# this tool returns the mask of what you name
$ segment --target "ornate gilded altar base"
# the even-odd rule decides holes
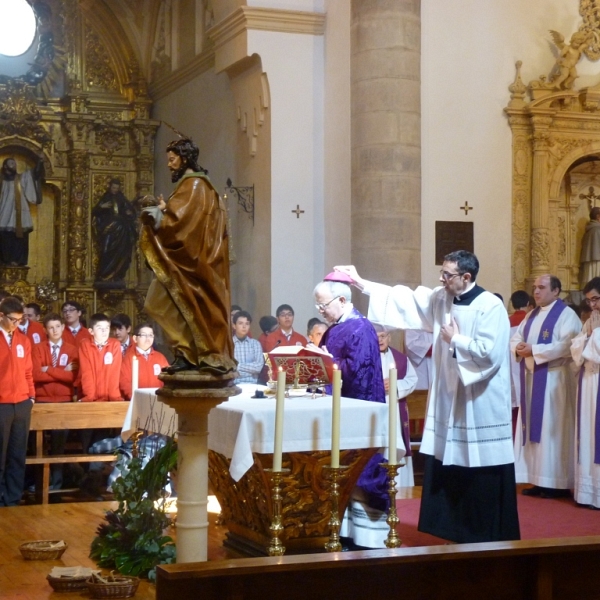
[[[26,266],[12,266],[0,264],[0,288],[8,284],[14,284],[20,281],[27,282],[28,273],[30,269]]]
[[[272,504],[270,490],[271,473],[264,471],[272,467],[272,454],[254,454],[254,466],[236,483],[229,474],[230,460],[217,452],[209,451],[209,478],[212,490],[220,503],[222,523],[229,529],[224,545],[244,555],[257,556],[267,556],[271,537]],[[286,554],[316,551],[321,552],[329,538],[329,522],[331,511],[329,492],[329,482],[325,480],[324,468],[330,464],[330,453],[325,451],[283,453],[283,467],[291,470],[282,477],[282,516],[284,529],[280,539],[286,549]],[[341,451],[339,464],[347,466],[339,480],[340,488],[339,504],[340,516],[344,513],[352,491],[360,474],[377,449],[376,448]]]
[[[232,396],[238,395],[242,391],[232,383],[238,375],[234,372],[222,377],[215,377],[195,371],[186,371],[172,375],[161,374],[160,379],[166,384],[156,392],[160,400],[175,410],[178,416],[178,474],[177,563],[199,562],[207,560],[208,524],[207,508],[208,500],[208,415],[211,409]]]

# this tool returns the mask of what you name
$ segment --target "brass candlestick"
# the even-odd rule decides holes
[[[387,470],[388,478],[388,492],[390,500],[390,505],[386,522],[389,527],[388,535],[385,541],[386,548],[396,548],[401,546],[402,541],[398,536],[396,528],[400,521],[397,515],[396,502],[396,497],[397,491],[395,478],[396,479],[398,468],[405,466],[404,463],[398,464],[381,463],[379,464]]]
[[[272,535],[268,551],[269,556],[282,556],[285,552],[285,548],[279,539],[284,529],[282,517],[282,504],[281,485],[284,472],[289,474],[289,469],[283,469],[280,471],[274,471],[271,469],[266,469],[266,471],[271,473],[271,480],[272,488],[271,493],[273,509],[272,521],[269,529]]]
[[[344,466],[337,467],[325,466],[324,469],[329,472],[331,507],[331,513],[329,522],[330,532],[329,540],[324,546],[327,552],[338,552],[342,550],[339,533],[341,525],[339,510],[339,480],[342,474],[348,467]]]

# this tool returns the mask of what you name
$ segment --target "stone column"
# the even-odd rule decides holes
[[[421,124],[420,93],[420,0],[352,0],[351,44],[352,174],[352,260],[361,276],[385,283],[402,283],[412,286],[419,284],[421,277],[421,214],[420,191],[421,166],[420,133]]]
[[[532,262],[531,279],[550,272],[550,246],[548,222],[549,214],[549,197],[548,180],[549,128],[552,121],[551,117],[534,115],[532,121],[534,130],[533,135],[533,147],[534,151],[533,159],[532,194],[531,221],[531,250]]]

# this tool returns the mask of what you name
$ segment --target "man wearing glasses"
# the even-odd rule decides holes
[[[439,286],[432,290],[421,286],[414,290],[402,285],[391,287],[361,279],[353,265],[335,268],[353,279],[354,285],[370,296],[369,319],[388,327],[403,329],[422,329],[433,333],[432,386],[429,393],[426,420],[420,452],[426,455],[419,530],[459,543],[511,540],[520,538],[516,498],[513,445],[512,441],[509,342],[509,323],[505,308],[499,299],[476,284],[479,265],[476,255],[460,250],[445,256]]]
[[[537,306],[520,325],[516,333],[511,340],[511,350],[520,362],[521,380],[519,420],[515,438],[515,465],[517,482],[534,484],[529,488],[523,489],[521,494],[545,498],[569,497],[573,485],[574,469],[575,395],[576,389],[575,379],[571,370],[571,341],[581,332],[581,321],[574,311],[559,298],[561,283],[557,276],[543,275],[534,280],[533,295]]]
[[[276,316],[279,328],[267,336],[265,343],[265,351],[268,352],[279,346],[291,346],[295,345],[304,346],[307,344],[307,339],[299,333],[293,330],[294,314],[293,308],[287,304],[281,304],[276,311]]]
[[[27,337],[17,329],[23,315],[22,303],[16,298],[8,297],[0,302],[0,506],[15,506],[19,504],[22,495],[24,483],[26,454],[32,404],[35,397],[35,392],[32,371],[31,345]]]
[[[598,400],[600,353],[600,277],[595,277],[586,284],[583,290],[587,303],[591,310],[591,315],[584,325],[581,333],[572,340],[571,353],[576,365],[581,368],[580,374],[576,424],[576,434],[578,455],[575,461],[574,498],[576,503],[596,510],[600,510],[600,436],[597,430],[597,421],[600,417],[598,413]]]

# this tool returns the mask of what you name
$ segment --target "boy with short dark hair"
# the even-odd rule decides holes
[[[78,348],[82,340],[92,338],[89,330],[85,328],[81,321],[83,313],[83,307],[76,301],[70,300],[63,303],[61,310],[62,315],[66,326],[63,335],[64,341]]]
[[[23,492],[25,473],[25,464],[31,412],[35,394],[32,371],[31,344],[26,336],[17,327],[23,315],[23,304],[15,297],[7,297],[0,302],[0,506],[15,506],[19,504]]]
[[[121,371],[120,386],[121,393],[126,400],[130,400],[133,394],[132,383],[132,365],[134,357],[138,359],[138,388],[159,388],[164,386],[163,382],[159,380],[158,376],[163,368],[170,364],[163,354],[153,349],[154,333],[151,325],[144,323],[139,325],[134,329],[133,342],[125,354]]]
[[[122,363],[122,354],[119,342],[113,338],[109,338],[110,328],[110,320],[105,314],[97,313],[90,318],[89,329],[92,339],[84,339],[79,346],[80,378],[80,401],[86,402],[97,401],[121,401],[122,399],[119,389],[119,382]]]
[[[130,334],[132,327],[131,319],[127,314],[119,313],[112,317],[110,324],[112,336],[121,344],[122,355],[124,356],[126,352],[132,345],[132,340]]]

